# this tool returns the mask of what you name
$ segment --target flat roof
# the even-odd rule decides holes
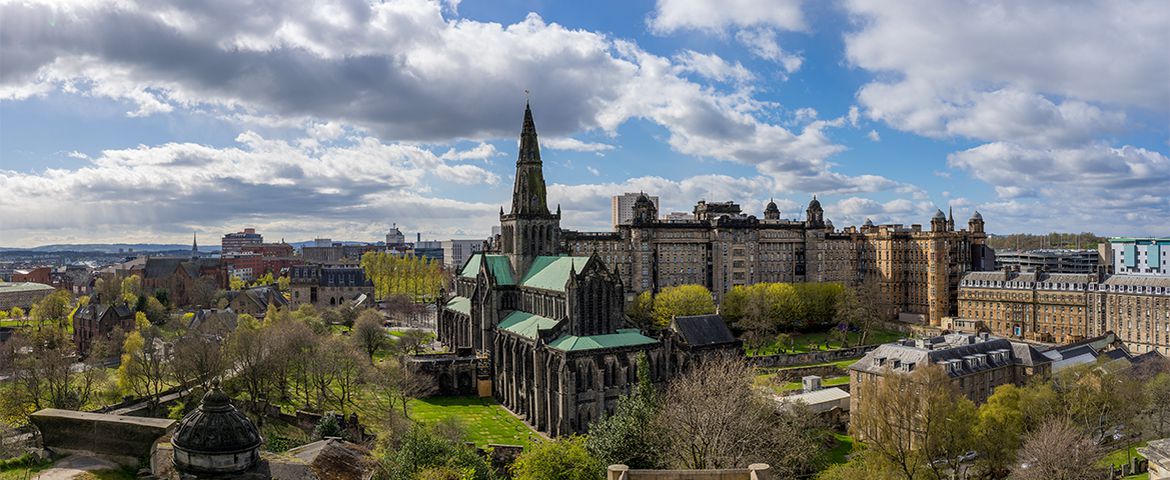
[[[51,291],[56,289],[49,285],[33,282],[0,282],[0,293],[21,292],[44,291]]]

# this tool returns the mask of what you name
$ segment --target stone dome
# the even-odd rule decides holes
[[[977,211],[976,210],[970,219],[971,220],[977,220],[982,221],[983,219],[982,215]]]
[[[869,227],[875,226],[874,225],[874,224],[870,218],[866,218],[865,223],[864,221],[864,226]]]
[[[821,204],[817,199],[815,195],[814,196],[812,200],[811,200],[809,204],[808,209],[813,210],[820,210],[822,209]]]
[[[242,471],[252,466],[259,459],[259,449],[263,441],[255,424],[232,405],[230,397],[223,392],[216,381],[202,399],[200,406],[185,416],[179,423],[172,438],[175,466],[181,471],[204,473],[229,473]]]
[[[946,216],[944,212],[940,209],[938,209],[934,215],[932,220],[940,220],[944,221],[946,220]]]

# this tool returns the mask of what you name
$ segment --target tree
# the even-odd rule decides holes
[[[515,480],[593,480],[604,477],[606,467],[585,447],[585,438],[578,436],[570,436],[537,443],[522,453],[511,466],[511,472]]]
[[[1009,469],[1014,461],[1025,426],[1025,417],[1021,407],[1021,389],[1012,384],[1005,384],[996,388],[994,392],[978,410],[978,421],[975,427],[977,450],[981,453],[977,461],[989,472],[999,474]]]
[[[397,360],[387,360],[376,365],[372,374],[372,380],[374,391],[386,409],[394,408],[396,404],[401,406],[403,417],[409,418],[408,404],[411,399],[418,398],[431,394],[437,388],[432,377],[428,375],[416,372]]]
[[[128,334],[123,346],[123,352],[118,372],[118,382],[123,391],[146,399],[151,406],[152,411],[157,407],[159,396],[167,387],[167,380],[171,373],[167,364],[158,327],[150,324],[143,312],[136,312],[137,330]]]
[[[658,328],[666,328],[674,316],[702,315],[715,313],[715,306],[711,292],[701,285],[682,285],[665,288],[654,297],[654,326]]]
[[[650,380],[650,369],[646,356],[643,352],[638,358],[637,365],[638,385],[630,394],[622,396],[618,401],[613,415],[605,416],[590,425],[586,445],[591,453],[605,464],[623,464],[636,469],[656,469],[665,468],[666,464],[662,454],[665,437],[655,420],[660,411],[660,405]]]
[[[130,275],[122,280],[120,292],[122,302],[132,307],[136,306],[142,293],[141,277],[137,275]]]
[[[205,391],[209,390],[212,382],[223,374],[225,369],[224,356],[220,344],[209,336],[197,332],[193,332],[174,344],[172,357],[168,363],[172,375],[177,384],[188,386],[198,385]]]
[[[663,408],[656,420],[668,444],[662,449],[670,467],[686,469],[733,468],[760,461],[772,465],[778,478],[793,477],[811,472],[819,452],[820,430],[805,422],[812,415],[796,415],[778,411],[774,401],[759,394],[752,388],[753,370],[741,358],[726,356],[709,358],[671,382],[662,401]]]
[[[1145,384],[1146,414],[1149,420],[1148,425],[1150,432],[1154,438],[1164,438],[1170,435],[1170,373],[1163,372],[1158,374]]]
[[[151,324],[156,325],[161,325],[165,324],[170,320],[170,316],[166,307],[156,298],[152,296],[146,298],[143,308],[143,311]]]
[[[226,364],[235,366],[235,379],[242,384],[250,399],[255,402],[265,399],[270,391],[275,380],[277,371],[274,367],[272,346],[265,337],[265,333],[254,318],[246,314],[240,316],[238,329],[227,340],[225,349],[229,362]]]
[[[69,292],[65,290],[55,290],[32,305],[30,312],[31,320],[36,323],[38,327],[42,324],[48,322],[56,323],[59,329],[63,329],[67,328],[72,298]]]
[[[350,338],[366,353],[371,363],[375,353],[387,345],[387,334],[383,324],[383,317],[374,309],[366,309],[359,315]]]
[[[626,314],[630,321],[633,327],[643,330],[647,330],[653,325],[654,319],[654,301],[653,294],[648,290],[642,292],[635,297],[633,301],[629,302],[626,307]]]
[[[868,279],[854,288],[845,288],[836,296],[835,317],[839,323],[857,328],[861,333],[858,345],[865,345],[869,331],[880,318],[881,314],[881,298],[879,288],[875,280]],[[847,338],[842,344],[847,347]]]
[[[425,330],[417,329],[405,329],[398,332],[397,341],[394,346],[394,349],[399,355],[412,354],[418,355],[424,344],[430,343],[433,339],[433,334]]]
[[[215,300],[220,291],[213,278],[205,276],[194,280],[188,294],[188,300],[192,305],[208,307],[215,306]]]
[[[495,476],[494,471],[484,458],[477,453],[474,448],[459,441],[454,441],[439,435],[433,429],[417,424],[406,432],[397,451],[387,456],[392,459],[382,467],[386,478],[399,479],[411,479],[422,478],[419,474],[434,475],[440,472],[458,472],[458,480],[493,480]]]
[[[118,280],[114,279],[99,278],[95,281],[94,294],[97,296],[100,303],[111,304],[118,301],[121,295],[121,284]]]
[[[5,349],[12,367],[15,401],[23,407],[30,406],[34,409],[48,408],[79,409],[87,405],[104,378],[105,369],[91,363],[83,364],[81,369],[74,367],[75,353],[72,344],[59,329],[42,329],[31,333],[26,337],[13,339],[9,348]]]
[[[341,337],[331,336],[324,341],[323,349],[324,354],[318,363],[328,366],[332,380],[332,388],[326,389],[336,401],[336,406],[343,414],[347,412],[347,407],[353,404],[353,397],[360,383],[366,376],[366,368],[369,364],[368,358],[356,349],[353,344]]]
[[[945,371],[935,364],[919,365],[909,374],[887,369],[874,384],[851,394],[861,395],[856,415],[852,419],[850,428],[855,437],[865,441],[868,448],[867,461],[871,467],[887,476],[904,478],[910,480],[932,473],[936,478],[942,473],[933,460],[940,460],[940,464],[952,467],[957,463],[957,454],[972,449],[975,444],[970,430],[975,421],[974,405],[961,394]]]
[[[233,291],[239,291],[244,289],[247,285],[245,281],[238,277],[233,275],[229,279],[229,289]]]
[[[291,281],[288,276],[281,276],[276,279],[276,282],[278,290],[283,292],[289,290]]]
[[[1075,480],[1100,478],[1102,474],[1095,465],[1104,453],[1088,436],[1069,419],[1059,417],[1048,420],[1035,431],[1025,436],[1019,456],[1020,465],[1012,473],[1010,478],[1017,480]]]

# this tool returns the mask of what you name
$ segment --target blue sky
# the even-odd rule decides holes
[[[607,230],[609,195],[640,190],[660,196],[663,211],[688,211],[699,200],[736,200],[756,215],[774,197],[786,217],[798,219],[815,193],[837,227],[864,222],[926,223],[935,209],[953,206],[960,221],[979,209],[993,233],[1067,231],[1133,235],[1170,235],[1170,7],[1158,0],[1017,2],[909,1],[893,8],[881,1],[661,1],[653,2],[397,1],[377,2],[121,2],[77,1],[0,3],[0,193],[0,246],[87,242],[186,242],[193,230],[209,240],[250,225],[270,238],[379,240],[391,223],[429,238],[481,237],[509,197],[525,90],[530,90],[552,202],[563,205],[567,229]]]

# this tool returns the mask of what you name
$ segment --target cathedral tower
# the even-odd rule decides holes
[[[517,162],[511,210],[507,215],[501,211],[501,253],[508,255],[513,268],[517,275],[523,275],[537,256],[558,254],[560,239],[560,212],[550,213],[547,205],[546,190],[536,130],[530,106],[526,104]]]

